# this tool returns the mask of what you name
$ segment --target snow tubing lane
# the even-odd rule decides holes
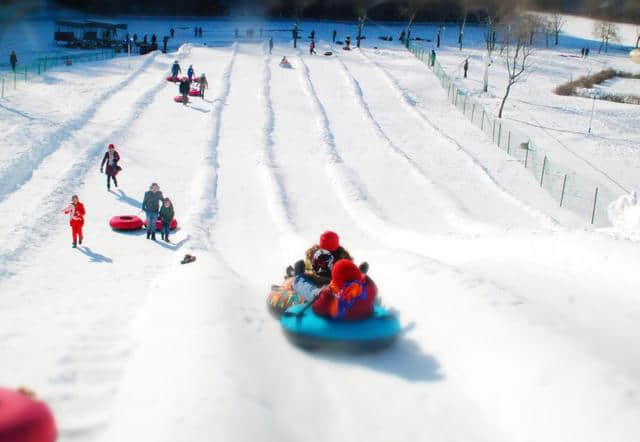
[[[189,94],[189,96],[193,96],[197,97],[200,96],[200,91],[196,89],[190,89]]]
[[[305,349],[319,349],[350,353],[378,351],[390,346],[400,334],[401,328],[397,317],[381,306],[375,305],[373,315],[367,319],[356,321],[345,321],[335,320],[318,316],[309,307],[301,316],[296,316],[307,304],[291,306],[281,318],[281,324],[284,332],[288,339],[295,345]]]
[[[143,227],[143,220],[136,216],[130,216],[126,215],[124,216],[115,216],[110,219],[109,224],[114,230],[122,230],[126,231],[133,230],[137,230]]]
[[[301,304],[305,302],[304,298],[296,293],[293,289],[294,278],[292,277],[286,279],[282,285],[273,285],[272,289],[267,297],[267,306],[269,310],[275,317],[280,318],[283,313],[290,307],[294,305]]]
[[[170,223],[170,230],[174,230],[177,228],[178,224],[176,219],[174,218]],[[156,223],[156,230],[158,230],[158,231],[162,229],[162,222],[159,218]],[[147,224],[146,221],[142,221],[142,226],[146,227]]]
[[[39,400],[35,400],[20,392],[3,388],[0,388],[0,442],[55,442],[57,432],[54,418],[51,412],[45,403]]]

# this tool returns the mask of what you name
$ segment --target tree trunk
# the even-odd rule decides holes
[[[510,89],[512,85],[513,84],[511,79],[510,79],[506,88],[504,97],[503,98],[499,109],[498,118],[502,118],[502,116],[505,104],[510,92]]]
[[[636,44],[636,48],[638,48],[640,45],[640,35],[637,36]]]
[[[359,21],[358,26],[357,47],[360,48],[360,45],[362,33],[362,20],[360,17]]]
[[[464,31],[466,23],[467,17],[467,11],[466,7],[465,7],[463,20],[461,24],[459,34],[458,41],[460,50],[462,50],[463,46]]]
[[[555,33],[555,45],[557,46],[559,43],[559,30],[556,30]]]

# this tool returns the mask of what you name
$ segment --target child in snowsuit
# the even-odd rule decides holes
[[[170,224],[174,217],[174,208],[170,199],[168,198],[164,198],[162,206],[159,213],[159,217],[162,222],[161,238],[167,242],[171,242],[169,240]]]
[[[110,183],[112,178],[116,188],[118,186],[116,178],[117,173],[121,170],[118,164],[120,157],[113,144],[109,144],[108,149],[103,158],[100,169],[100,172],[103,173],[104,167],[106,162],[107,188],[109,192],[110,189]]]
[[[304,261],[301,260],[296,263],[294,269],[295,274],[294,278],[293,287],[294,291],[308,302],[312,301],[318,294],[322,287],[330,283],[331,279],[331,272],[333,265],[333,256],[329,251],[322,249],[318,249],[314,254],[312,263],[313,267],[312,271],[305,271]]]
[[[204,92],[208,87],[208,82],[204,73],[202,73],[199,80],[199,89],[201,98],[204,99]]]
[[[72,198],[71,204],[64,209],[64,213],[70,215],[70,224],[72,231],[72,247],[76,248],[78,243],[82,245],[83,237],[82,229],[84,222],[85,209],[83,204],[79,200],[78,195],[73,195]]]
[[[374,282],[367,275],[362,273],[352,261],[344,259],[337,262],[332,268],[332,278],[330,284],[319,291],[318,297],[312,306],[313,310],[317,315],[342,320],[354,320],[367,319],[373,312],[373,307],[377,293],[377,288]]]
[[[191,64],[188,69],[187,74],[190,83],[192,81],[194,74],[194,70]]]
[[[179,92],[182,96],[182,100],[183,106],[187,104],[189,100],[190,82],[188,79],[185,78],[179,82]]]

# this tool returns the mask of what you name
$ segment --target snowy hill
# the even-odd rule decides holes
[[[49,72],[33,86],[1,101],[0,212],[0,379],[3,385],[32,387],[50,403],[57,418],[62,441],[324,441],[328,440],[409,441],[631,441],[640,432],[640,350],[636,343],[640,311],[637,243],[591,228],[573,213],[560,208],[531,175],[453,108],[432,72],[400,46],[336,52],[326,58],[278,41],[271,56],[263,44],[242,43],[223,47],[185,44],[174,54],[117,59]],[[367,260],[384,304],[398,310],[405,332],[395,346],[379,354],[342,356],[303,352],[291,346],[265,307],[266,291],[325,229],[334,229],[358,262]],[[147,240],[144,233],[124,234],[112,231],[107,222],[114,215],[139,214],[143,195],[153,181],[173,200],[180,227],[169,243]],[[186,107],[174,102],[177,86],[165,80],[173,59],[208,75],[210,89]],[[87,207],[84,245],[72,250],[68,218],[60,213],[74,193]],[[118,188],[108,192],[99,165],[107,143],[114,143],[122,158]],[[195,264],[178,264],[185,252],[198,256]],[[293,70],[277,65],[284,54],[291,60]],[[319,54],[332,48],[325,40],[318,43]]]

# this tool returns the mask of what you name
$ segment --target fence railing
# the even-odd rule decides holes
[[[30,78],[36,75],[42,75],[48,70],[60,66],[71,66],[78,63],[90,62],[110,59],[116,57],[116,51],[113,49],[104,49],[102,50],[82,53],[64,54],[40,57],[35,59],[27,65],[17,65],[15,71],[0,71],[0,98],[3,98],[13,91],[18,89],[20,85],[28,82]]]
[[[561,164],[554,162],[552,158],[529,137],[504,120],[498,118],[477,99],[471,96],[467,90],[457,85],[455,81],[442,67],[438,61],[431,58],[431,51],[410,42],[408,48],[417,58],[425,63],[434,73],[447,93],[448,100],[469,120],[478,127],[501,149],[514,158],[535,176],[539,184],[543,188],[563,207],[573,211],[592,224],[601,225],[608,225],[607,206],[617,197],[609,189],[594,180],[578,175]]]

